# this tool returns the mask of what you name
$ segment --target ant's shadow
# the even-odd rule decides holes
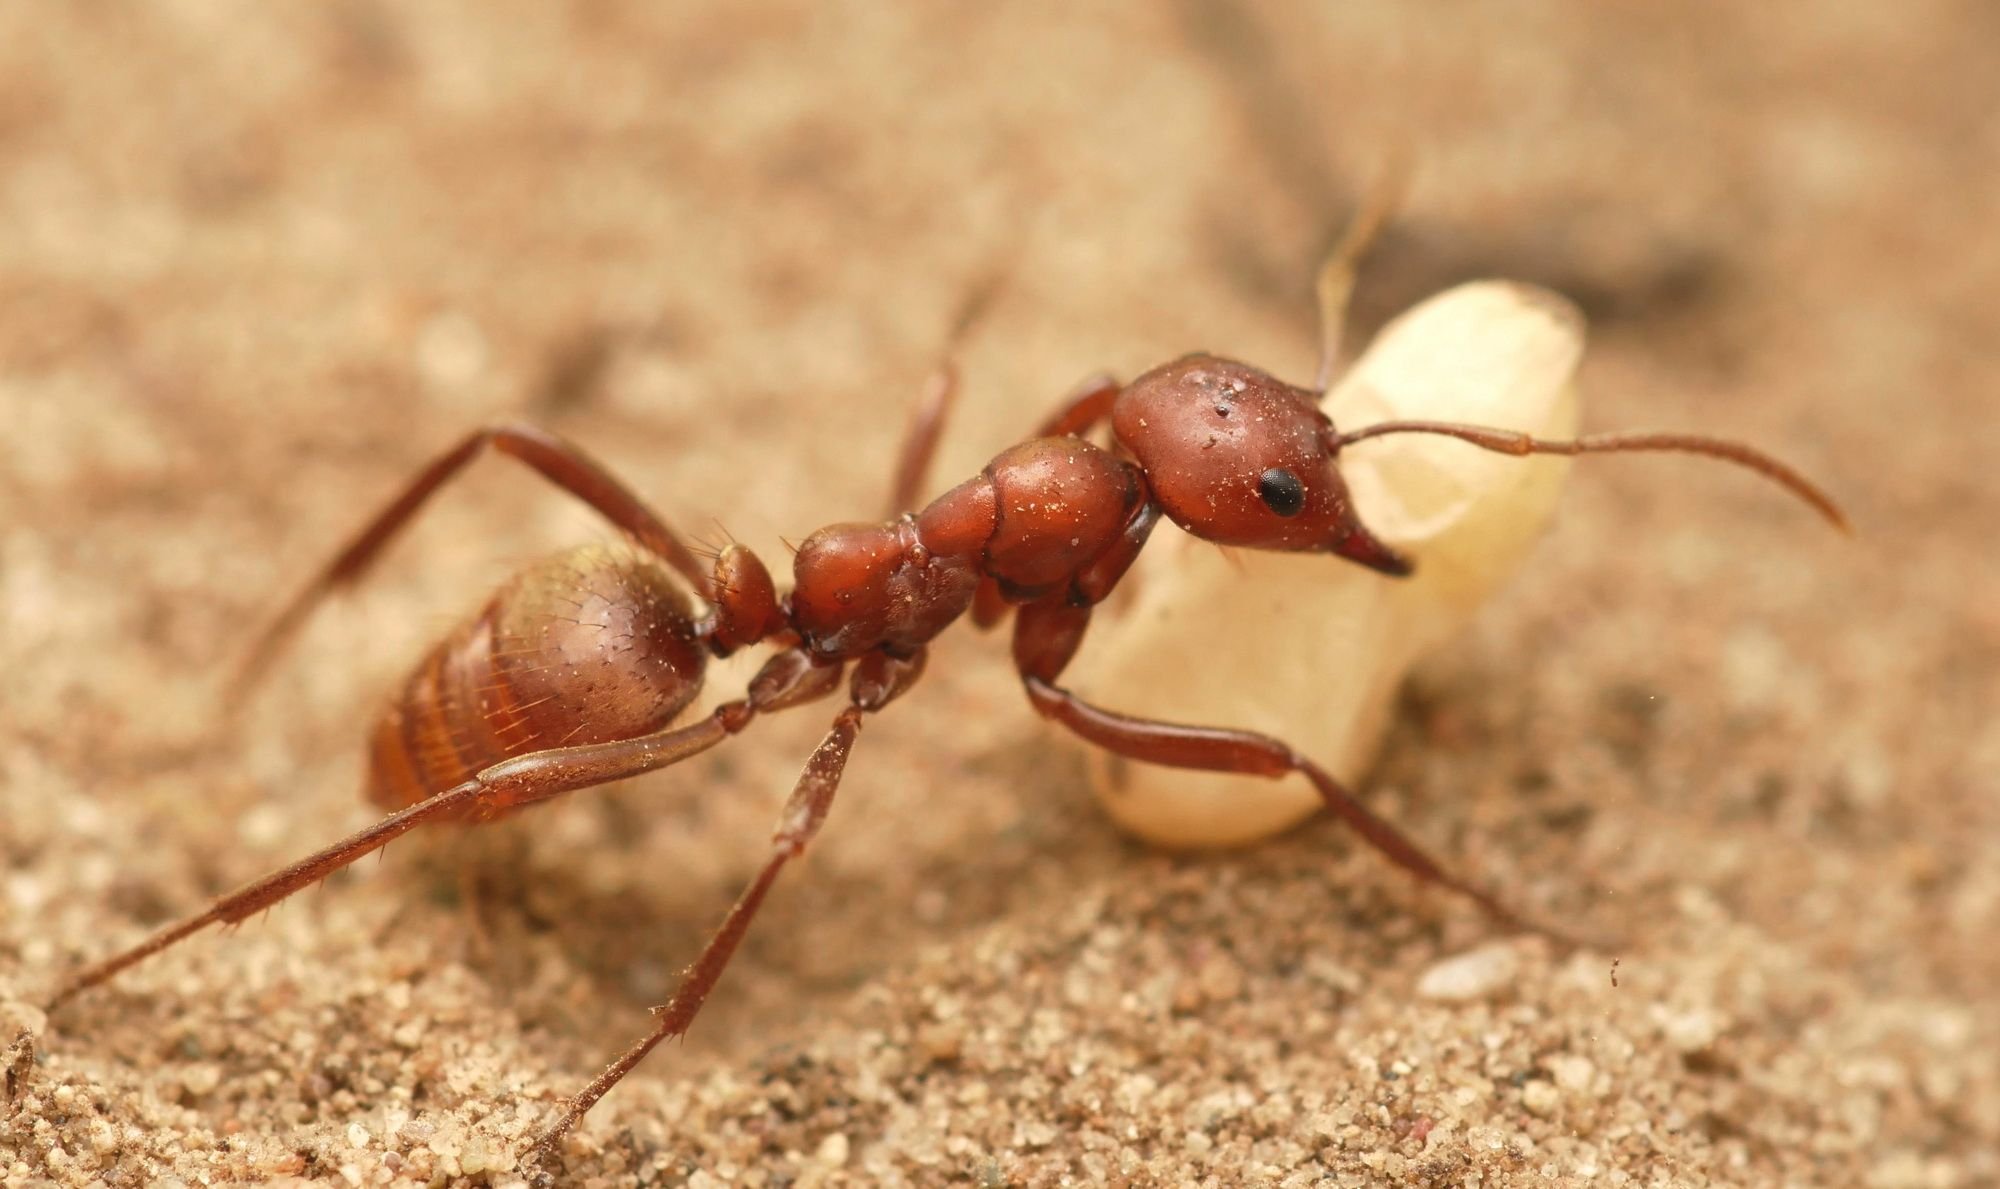
[[[693,1055],[731,1056],[780,1046],[811,1027],[815,1004],[842,999],[882,972],[908,963],[924,948],[956,941],[995,921],[1074,901],[1083,885],[1113,877],[1136,849],[1095,806],[1077,750],[1051,747],[1028,715],[991,743],[969,751],[954,747],[945,714],[935,712],[870,727],[873,756],[899,769],[887,777],[859,751],[825,826],[805,856],[788,865],[686,1042]],[[384,929],[408,930],[457,935],[462,959],[527,1024],[574,1043],[592,1062],[646,1029],[645,1008],[661,1003],[761,865],[783,791],[770,778],[810,751],[774,745],[746,768],[729,752],[620,788],[584,793],[507,821],[441,838],[408,873],[412,906]],[[545,814],[577,815],[552,827]]]

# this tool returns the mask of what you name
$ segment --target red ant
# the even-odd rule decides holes
[[[431,463],[283,611],[249,654],[240,690],[325,596],[354,582],[431,495],[487,449],[513,457],[597,510],[632,539],[637,549],[584,546],[525,569],[423,658],[376,726],[370,744],[369,796],[392,812],[378,823],[230,894],[124,952],[79,971],[56,993],[51,1008],[211,924],[239,922],[426,823],[478,824],[562,794],[668,767],[742,732],[757,716],[828,697],[849,673],[847,698],[781,812],[768,860],[683,977],[649,1033],[577,1094],[531,1148],[541,1158],[653,1047],[690,1027],[784,865],[807,847],[828,812],[860,725],[917,683],[930,641],[966,614],[987,629],[1014,612],[1013,661],[1037,712],[1100,748],[1151,764],[1310,780],[1327,808],[1405,871],[1466,896],[1503,923],[1522,922],[1488,894],[1454,877],[1287,742],[1250,732],[1137,718],[1093,705],[1059,684],[1098,606],[1118,585],[1163,515],[1196,537],[1231,547],[1334,554],[1394,577],[1413,567],[1358,520],[1336,461],[1348,444],[1392,433],[1442,434],[1512,455],[1678,450],[1720,458],[1764,473],[1844,527],[1831,499],[1795,471],[1749,446],[1679,434],[1607,434],[1556,442],[1492,428],[1422,421],[1388,421],[1343,434],[1320,409],[1363,223],[1322,272],[1323,358],[1315,388],[1297,388],[1249,365],[1199,353],[1158,367],[1124,387],[1107,378],[1084,384],[1024,441],[996,455],[979,473],[912,513],[955,385],[948,366],[918,408],[893,482],[892,521],[822,527],[797,548],[789,594],[747,547],[729,544],[709,568],[632,492],[575,446],[527,425],[504,425],[476,431]],[[670,725],[700,692],[707,660],[761,643],[775,649],[740,696],[687,726]],[[1109,423],[1110,449],[1084,436]],[[698,613],[675,575],[706,604]]]

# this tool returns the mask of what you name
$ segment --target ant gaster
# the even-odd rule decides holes
[[[1000,452],[974,476],[912,513],[954,386],[944,369],[914,418],[893,486],[892,521],[829,525],[799,545],[787,594],[751,550],[732,543],[707,567],[637,496],[575,446],[531,426],[505,425],[476,431],[430,464],[278,616],[251,652],[233,692],[242,690],[323,597],[353,582],[434,492],[487,449],[511,456],[599,511],[638,547],[583,546],[520,573],[421,660],[371,735],[368,796],[391,812],[378,823],[219,899],[124,952],[79,971],[56,993],[51,1008],[211,924],[240,922],[423,824],[477,824],[562,794],[671,766],[742,732],[760,715],[828,697],[848,675],[846,700],[782,809],[768,859],[655,1016],[654,1028],[573,1098],[532,1147],[544,1158],[592,1105],[658,1044],[690,1027],[784,865],[807,846],[829,810],[860,724],[917,683],[931,639],[964,616],[989,629],[1013,612],[1012,658],[1034,709],[1095,746],[1144,763],[1309,780],[1327,808],[1408,873],[1466,896],[1504,923],[1522,923],[1491,896],[1450,874],[1287,742],[1246,731],[1168,723],[1097,707],[1060,684],[1097,607],[1118,585],[1163,515],[1194,536],[1225,546],[1334,555],[1396,577],[1413,567],[1358,519],[1337,462],[1345,447],[1393,432],[1439,434],[1512,455],[1674,450],[1714,456],[1764,473],[1844,526],[1830,499],[1793,469],[1745,445],[1680,434],[1597,435],[1559,442],[1483,427],[1420,421],[1386,421],[1343,434],[1321,410],[1355,258],[1374,228],[1364,217],[1321,272],[1322,362],[1315,388],[1297,388],[1247,364],[1198,353],[1156,368],[1123,386],[1105,378],[1083,385],[1025,441]],[[741,695],[688,725],[671,725],[700,692],[706,661],[757,644],[775,649]],[[1086,439],[1109,423],[1110,449]]]

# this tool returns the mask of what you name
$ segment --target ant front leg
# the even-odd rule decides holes
[[[864,716],[879,710],[907,690],[921,674],[926,655],[921,651],[903,660],[872,652],[856,664],[849,701],[807,763],[779,817],[766,864],[741,895],[682,979],[667,1004],[654,1008],[655,1028],[618,1058],[568,1103],[562,1115],[530,1146],[530,1160],[547,1160],[561,1139],[597,1101],[664,1040],[685,1034],[723,973],[783,866],[804,851],[827,815]]]
[[[166,927],[130,949],[79,971],[58,990],[47,1006],[53,1011],[71,998],[210,925],[241,922],[423,825],[436,822],[478,823],[567,792],[608,783],[667,767],[708,749],[746,728],[758,713],[788,708],[830,694],[838,682],[840,668],[816,664],[802,649],[773,654],[753,680],[745,698],[720,704],[709,716],[693,724],[625,740],[527,753],[492,765],[463,782],[400,811],[316,853],[216,900],[209,908]]]
[[[1325,806],[1391,861],[1422,880],[1444,887],[1473,900],[1495,919],[1513,928],[1544,933],[1568,944],[1568,939],[1546,928],[1529,924],[1486,892],[1450,874],[1396,828],[1367,809],[1330,774],[1280,740],[1248,731],[1177,724],[1127,715],[1097,707],[1055,683],[1082,641],[1092,610],[1059,597],[1023,606],[1016,620],[1013,653],[1028,696],[1037,711],[1092,744],[1129,759],[1179,768],[1231,772],[1275,778],[1299,773],[1312,783]]]
[[[559,487],[588,504],[678,571],[705,601],[713,601],[712,579],[688,548],[630,489],[575,445],[542,430],[524,424],[506,424],[478,429],[427,465],[400,493],[359,531],[326,568],[292,598],[249,649],[237,670],[229,694],[232,701],[254,681],[321,599],[358,580],[381,551],[437,490],[488,449],[516,458]]]

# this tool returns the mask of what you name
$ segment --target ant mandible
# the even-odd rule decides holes
[[[1315,387],[1300,389],[1246,364],[1200,353],[1157,367],[1124,386],[1104,377],[1081,386],[1025,441],[998,454],[976,475],[912,513],[955,388],[954,370],[944,367],[920,404],[899,457],[889,521],[822,527],[796,548],[789,594],[749,549],[732,543],[708,567],[631,491],[574,445],[525,424],[479,429],[431,463],[279,614],[249,653],[235,690],[241,691],[325,596],[354,582],[432,494],[488,449],[513,457],[600,512],[638,548],[581,547],[527,568],[425,656],[377,723],[370,742],[368,795],[391,813],[376,824],[221,898],[127,950],[77,972],[54,996],[51,1009],[211,924],[239,922],[426,823],[484,823],[533,803],[673,765],[742,732],[760,715],[829,697],[848,673],[847,702],[806,765],[779,818],[768,859],[684,975],[650,1032],[581,1090],[530,1149],[543,1159],[592,1106],[658,1044],[690,1027],[784,865],[807,847],[828,812],[862,721],[911,689],[923,672],[928,642],[964,616],[989,629],[1015,614],[1011,653],[1028,698],[1038,713],[1100,748],[1150,764],[1309,780],[1327,808],[1408,873],[1463,895],[1509,926],[1523,922],[1491,896],[1450,874],[1287,742],[1252,732],[1137,718],[1091,704],[1059,683],[1098,606],[1118,585],[1163,515],[1194,536],[1223,546],[1336,555],[1396,578],[1413,567],[1357,518],[1337,463],[1345,446],[1389,433],[1441,434],[1510,455],[1675,451],[1715,457],[1765,474],[1845,528],[1834,502],[1798,472],[1747,445],[1685,434],[1603,434],[1559,442],[1481,426],[1393,420],[1342,433],[1322,411],[1356,260],[1379,223],[1380,209],[1364,213],[1320,273],[1322,357]],[[739,696],[687,726],[670,725],[700,692],[706,661],[759,643],[776,649]],[[1110,449],[1085,437],[1109,423]],[[696,612],[675,575],[706,605]]]

